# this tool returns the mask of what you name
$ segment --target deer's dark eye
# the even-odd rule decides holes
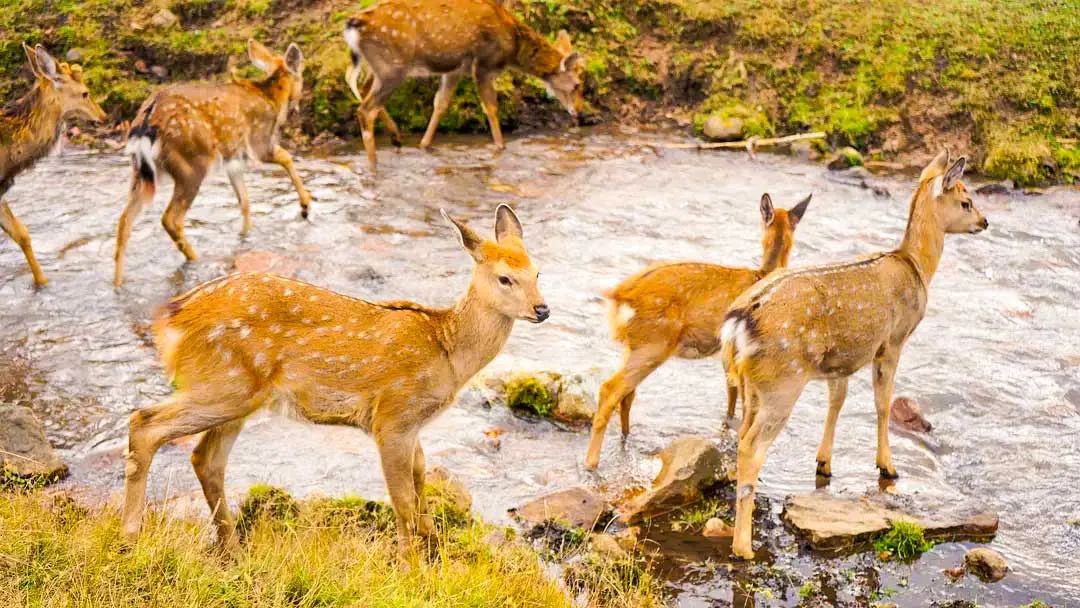
[[[512,279],[504,275],[497,277],[501,285],[509,287],[513,284]]]
[[[84,99],[88,99],[90,96],[88,91],[84,92],[83,92],[82,96]]]
[[[971,202],[972,201],[966,201],[962,202],[962,208],[966,211],[971,211],[973,206]]]

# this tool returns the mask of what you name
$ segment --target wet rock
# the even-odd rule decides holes
[[[851,147],[845,147],[837,151],[836,157],[828,163],[829,170],[841,170],[863,165],[863,157],[859,151]]]
[[[609,511],[609,506],[602,498],[587,488],[578,486],[557,492],[534,500],[516,509],[511,509],[511,514],[520,521],[533,526],[540,525],[547,521],[551,520],[565,524],[573,528],[593,529]]]
[[[490,396],[488,401],[501,401],[510,407],[543,417],[549,417],[566,423],[579,424],[590,422],[597,409],[595,397],[597,390],[595,379],[589,375],[577,373],[563,374],[551,371],[539,371],[523,372],[518,370],[507,373],[491,375],[483,380],[485,390]]]
[[[65,58],[68,62],[78,62],[82,61],[85,55],[85,50],[78,48],[72,48],[66,53]]]
[[[301,267],[300,263],[289,258],[273,252],[261,250],[251,250],[237,255],[233,262],[233,270],[237,272],[268,272],[288,277],[295,277]]]
[[[790,147],[790,154],[797,158],[808,161],[813,161],[820,158],[821,154],[812,142],[804,140],[792,143]]]
[[[561,375],[558,382],[556,406],[554,416],[557,419],[569,422],[577,422],[590,421],[597,410],[597,404],[595,399],[596,389],[591,379],[582,374],[574,374]]]
[[[148,73],[149,69],[145,61],[141,59],[139,59],[134,62],[134,68],[136,72],[143,74]]]
[[[967,571],[973,574],[984,582],[996,582],[1005,577],[1008,571],[1008,565],[1003,555],[998,551],[984,547],[977,547],[967,551],[964,557],[964,565]]]
[[[30,409],[26,407],[0,404],[0,474],[0,482],[9,476],[35,483],[48,483],[64,477],[68,471],[67,465],[60,459],[46,437],[44,427]]]
[[[710,518],[706,523],[702,532],[702,536],[709,538],[725,538],[732,537],[735,529],[719,518]]]
[[[815,550],[839,551],[867,543],[890,529],[892,520],[911,520],[923,528],[928,539],[969,540],[988,540],[997,532],[998,518],[996,514],[963,504],[957,500],[939,501],[934,504],[916,504],[913,497],[888,494],[879,494],[857,498],[841,497],[819,492],[811,494],[791,496],[786,499],[782,517],[789,526],[806,538]]]
[[[427,471],[425,481],[426,485],[433,488],[438,497],[450,505],[459,512],[465,514],[470,512],[473,500],[470,492],[462,482],[443,467],[435,467]]]
[[[154,75],[157,78],[163,80],[167,78],[169,74],[168,69],[163,66],[159,65],[155,65],[150,68],[150,73]]]
[[[693,503],[701,499],[704,491],[728,480],[729,472],[735,469],[736,446],[732,436],[720,448],[707,438],[695,436],[684,436],[676,440],[660,452],[661,469],[649,490],[627,502],[620,510],[620,519],[627,522],[634,522],[660,512]]]
[[[958,581],[959,579],[963,578],[966,573],[965,567],[956,567],[943,570],[943,574],[952,582]]]
[[[712,115],[705,122],[702,128],[702,132],[705,137],[712,141],[736,141],[742,139],[744,127],[744,121],[736,117],[722,117],[718,115]]]
[[[923,416],[920,404],[911,397],[900,396],[893,401],[890,412],[890,423],[894,428],[919,433],[929,433],[932,429],[932,424]]]
[[[1007,194],[1015,188],[1015,183],[1011,180],[1003,180],[1003,181],[984,184],[975,189],[976,193],[982,195]]]
[[[164,29],[169,29],[179,24],[179,17],[167,8],[163,8],[152,16],[150,22],[153,27]]]

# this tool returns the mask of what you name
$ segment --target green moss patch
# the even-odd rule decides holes
[[[902,521],[893,521],[890,530],[874,542],[874,549],[881,554],[886,554],[893,558],[901,560],[911,560],[932,549],[935,544],[926,539],[923,528],[914,522]]]
[[[554,412],[556,405],[555,399],[541,381],[531,377],[522,377],[509,380],[506,384],[505,395],[507,406],[517,411],[543,417],[550,417]]]

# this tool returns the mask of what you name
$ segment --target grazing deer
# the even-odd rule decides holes
[[[230,449],[246,418],[276,393],[291,399],[301,414],[313,422],[357,426],[374,435],[404,549],[416,532],[426,536],[433,530],[424,499],[424,455],[418,440],[419,429],[454,402],[457,392],[502,350],[516,319],[542,323],[550,313],[537,287],[538,273],[524,246],[521,225],[510,207],[501,204],[496,212],[495,241],[484,240],[463,223],[443,214],[456,231],[461,245],[476,261],[467,294],[452,308],[436,309],[405,301],[374,303],[348,297],[294,280],[264,273],[236,274],[205,283],[158,310],[153,326],[156,345],[177,392],[164,402],[132,413],[127,455],[123,531],[130,540],[139,533],[147,475],[154,452],[166,441],[205,431],[191,458],[217,525],[219,542],[228,547],[233,543],[233,524],[224,495],[224,470]]]
[[[877,466],[882,478],[897,478],[887,438],[894,377],[902,347],[924,316],[930,282],[940,262],[946,233],[979,233],[987,228],[988,220],[976,209],[961,179],[966,164],[963,157],[950,164],[947,149],[924,169],[911,202],[907,228],[899,248],[850,262],[782,271],[756,284],[733,303],[722,329],[722,355],[730,382],[740,387],[746,410],[739,434],[737,470],[737,508],[733,554],[752,559],[752,517],[757,479],[768,449],[785,424],[807,381],[825,378],[829,389],[829,408],[824,437],[817,456],[819,475],[831,475],[831,452],[835,425],[846,395],[849,376],[872,362],[877,424]]]
[[[488,120],[496,147],[502,149],[504,145],[497,114],[498,101],[494,82],[499,73],[510,66],[542,79],[550,91],[576,120],[582,110],[584,62],[579,54],[573,51],[568,33],[560,31],[554,45],[519,20],[500,3],[489,0],[384,0],[349,20],[344,34],[352,64],[345,75],[348,85],[361,104],[357,114],[369,163],[373,171],[376,165],[374,126],[376,117],[383,115],[395,144],[401,144],[397,127],[385,112],[384,104],[391,94],[408,76],[441,75],[441,84],[434,101],[434,110],[420,145],[424,149],[431,145],[441,117],[447,108],[460,78],[470,70],[477,84],[481,105]],[[363,95],[358,85],[365,63],[371,74],[365,77]]]
[[[40,44],[33,48],[22,44],[35,80],[34,87],[25,95],[0,109],[0,198],[10,189],[16,176],[31,167],[53,149],[60,137],[64,120],[77,117],[99,122],[105,118],[105,113],[92,98],[83,80],[82,68],[78,65],[58,64]],[[48,281],[34,255],[29,232],[13,213],[7,203],[0,200],[0,226],[21,248],[30,267],[35,285],[44,286]]]
[[[188,262],[196,260],[196,254],[184,235],[184,219],[208,172],[215,163],[222,162],[239,202],[242,218],[241,236],[250,230],[249,201],[243,174],[247,161],[253,159],[276,164],[285,169],[299,196],[302,217],[307,218],[312,199],[295,170],[291,156],[278,142],[278,132],[290,112],[298,107],[302,91],[303,55],[295,43],[289,46],[284,56],[277,55],[255,40],[248,40],[248,51],[253,64],[268,76],[259,80],[234,79],[226,83],[186,83],[168,87],[152,95],[141,107],[129,132],[127,150],[132,160],[132,180],[127,204],[119,220],[115,256],[114,284],[119,287],[123,281],[124,255],[135,219],[155,198],[157,172],[163,169],[175,182],[172,196],[161,223]]]
[[[736,297],[775,269],[786,267],[793,242],[794,230],[804,215],[811,197],[807,197],[789,210],[774,209],[770,195],[764,193],[760,202],[763,231],[762,241],[763,259],[758,269],[728,267],[712,264],[693,262],[654,265],[624,281],[605,295],[609,303],[609,318],[614,338],[627,347],[623,366],[601,386],[598,411],[594,417],[591,438],[585,463],[586,468],[594,470],[598,466],[605,430],[616,405],[620,408],[621,426],[623,438],[629,434],[629,413],[639,384],[671,356],[689,359],[712,357],[720,348],[720,331],[727,308]],[[737,387],[729,384],[727,417],[733,417],[737,398]]]

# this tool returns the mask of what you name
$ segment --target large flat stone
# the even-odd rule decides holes
[[[592,529],[609,510],[608,504],[598,495],[585,487],[574,487],[538,498],[519,508],[511,510],[514,517],[531,526],[540,525],[550,520],[575,528]]]
[[[893,521],[911,521],[921,525],[928,538],[938,540],[989,540],[996,534],[999,519],[995,513],[955,501],[950,502],[936,501],[933,505],[919,504],[919,497],[879,494],[861,497],[841,497],[822,492],[810,494],[791,496],[786,499],[783,515],[784,521],[808,540],[814,549],[826,551],[841,551],[865,544],[889,530]]]
[[[725,437],[719,446],[708,438],[696,436],[685,436],[677,439],[660,452],[661,468],[650,489],[643,494],[629,501],[620,508],[620,520],[631,523],[702,500],[704,490],[727,481],[735,466],[736,445],[732,437]]]
[[[47,481],[52,481],[60,478],[67,474],[67,466],[56,453],[47,439],[42,425],[29,408],[21,406],[0,405],[0,472],[23,478],[41,478]]]

